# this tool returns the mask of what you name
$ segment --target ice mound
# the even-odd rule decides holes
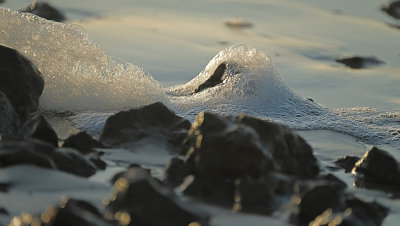
[[[380,112],[369,108],[328,109],[300,96],[290,89],[273,65],[270,58],[258,50],[242,45],[237,45],[218,53],[209,63],[202,72],[186,84],[173,87],[167,90],[172,104],[181,115],[191,120],[201,111],[209,111],[227,115],[243,113],[257,117],[285,124],[294,129],[303,130],[330,130],[347,134],[357,137],[369,144],[400,143],[400,114]],[[221,83],[197,92],[197,88],[209,80],[221,63],[226,65]]]
[[[33,15],[0,8],[0,44],[16,49],[32,60],[45,77],[45,88],[41,100],[41,109],[59,112],[106,111],[113,111],[146,105],[157,101],[168,102],[159,82],[140,68],[131,64],[118,62],[106,54],[81,31],[77,26],[49,21]]]

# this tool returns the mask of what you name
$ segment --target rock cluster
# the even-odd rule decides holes
[[[192,198],[240,211],[268,215],[286,206],[292,208],[291,222],[298,225],[380,225],[389,210],[376,202],[365,202],[345,192],[346,184],[332,174],[322,175],[312,149],[306,141],[286,126],[244,115],[226,117],[206,112],[199,113],[192,124],[185,119],[178,116],[161,103],[156,103],[140,108],[119,112],[108,118],[98,141],[85,132],[72,135],[62,142],[44,116],[38,109],[40,95],[45,84],[40,73],[30,61],[14,50],[0,46],[0,82],[5,81],[7,85],[0,84],[0,168],[20,164],[31,164],[41,167],[63,171],[87,178],[107,166],[101,159],[102,152],[96,149],[119,147],[138,142],[160,142],[176,154],[167,165],[163,181],[153,177],[150,171],[134,164],[126,171],[115,176],[113,180],[114,186],[110,196],[104,200],[104,208],[100,209],[83,200],[66,199],[57,207],[51,208],[37,217],[24,213],[13,218],[11,225],[94,225],[209,225],[210,215],[175,194],[176,190]],[[360,159],[354,156],[339,159],[336,164],[354,173],[356,186],[397,191],[400,187],[400,170],[398,162],[386,152],[373,147]],[[199,90],[208,88],[219,82],[225,69],[221,66],[215,73],[215,78],[203,84]],[[8,192],[12,185],[0,182],[0,192]],[[0,209],[0,214],[8,214],[7,209]]]

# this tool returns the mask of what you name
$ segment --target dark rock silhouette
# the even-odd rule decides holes
[[[208,215],[188,204],[182,201],[175,196],[173,192],[151,177],[149,171],[138,167],[133,167],[121,176],[115,183],[113,191],[110,198],[106,202],[107,204],[106,209],[108,215],[113,216],[118,219],[117,213],[124,213],[125,225],[175,225],[188,225],[193,222],[197,222],[201,225],[208,225]]]
[[[172,147],[179,147],[187,132],[190,126],[190,122],[185,119],[178,116],[161,103],[159,102],[138,109],[134,109],[127,111],[123,111],[109,117],[106,122],[100,137],[100,142],[107,146],[117,146],[126,143],[133,143],[145,138],[150,138],[157,142],[164,142],[168,144]]]
[[[380,189],[395,193],[398,195],[400,187],[400,170],[399,163],[387,152],[379,149],[375,147],[373,147],[364,154],[360,161],[356,163],[355,167],[353,169],[353,173],[355,176],[355,185],[359,187],[364,187],[369,188]]]
[[[0,167],[4,167],[21,164],[30,164],[45,168],[55,169],[74,174],[79,176],[88,177],[92,175],[96,172],[96,167],[94,163],[80,154],[78,151],[71,149],[56,149],[49,143],[38,140],[30,139],[31,140],[8,139],[0,141]]]
[[[79,133],[71,135],[66,139],[64,140],[63,147],[69,147],[74,148],[83,154],[88,154],[95,151],[94,150],[93,148],[104,148],[106,147],[96,140],[91,136],[85,132],[79,132]]]
[[[208,88],[213,87],[223,82],[223,76],[225,71],[227,67],[225,63],[221,63],[210,77],[210,78],[203,83],[199,86],[198,86],[194,92],[195,93],[197,93],[203,91],[203,90]]]
[[[22,123],[27,119],[29,115],[37,111],[39,106],[39,98],[44,88],[44,82],[42,74],[38,70],[31,62],[31,61],[15,50],[4,46],[0,46],[0,91],[4,93],[12,104]]]
[[[381,9],[389,15],[393,17],[393,18],[400,19],[400,1],[394,1],[387,5],[383,6]]]
[[[51,144],[55,147],[58,147],[58,138],[56,133],[50,124],[43,115],[39,114],[36,114],[36,115],[32,117],[27,120],[19,131],[19,134],[22,138],[27,139],[31,138],[41,140],[47,142]]]
[[[374,57],[368,57],[354,56],[356,57],[342,58],[336,59],[336,62],[341,63],[353,69],[357,69],[368,68],[373,66],[377,66],[383,64],[384,64],[384,62]]]
[[[3,92],[0,92],[0,135],[7,135],[16,134],[20,125],[19,118],[13,107],[7,97]]]

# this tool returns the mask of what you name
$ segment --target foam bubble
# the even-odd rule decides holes
[[[398,144],[400,140],[400,114],[383,112],[368,108],[332,109],[326,108],[300,96],[290,89],[273,65],[270,58],[258,50],[242,45],[237,45],[223,51],[216,55],[199,75],[186,84],[170,88],[167,92],[170,96],[171,102],[177,107],[177,111],[186,118],[193,119],[200,111],[210,111],[227,115],[243,113],[257,117],[285,124],[294,129],[303,130],[330,130],[347,134],[357,137],[369,144]],[[224,81],[220,84],[197,93],[193,91],[207,80],[222,62],[228,66],[223,75]]]
[[[45,77],[45,88],[40,101],[42,109],[61,112],[66,111],[78,112],[83,111],[112,111],[141,106],[158,101],[169,103],[159,82],[140,68],[131,64],[118,62],[106,54],[83,33],[78,26],[54,22],[43,19],[31,14],[17,12],[7,9],[0,9],[0,44],[13,48],[17,50],[32,60]]]

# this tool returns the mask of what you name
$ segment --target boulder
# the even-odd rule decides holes
[[[389,15],[393,17],[393,18],[400,19],[400,1],[394,1],[387,5],[383,6],[382,9],[385,12]]]
[[[344,187],[338,185],[345,183],[338,179],[324,176],[316,180],[305,182],[304,181],[299,183],[296,188],[297,193],[293,200],[297,206],[294,223],[298,225],[376,225],[380,225],[388,213],[388,209],[385,207],[375,202],[369,203],[361,200],[349,194],[346,194]]]
[[[82,155],[76,150],[64,148],[60,149],[56,149],[49,143],[34,139],[26,140],[4,140],[0,142],[0,167],[5,167],[20,164],[30,164],[45,168],[57,169],[66,172],[74,174],[79,176],[88,177],[92,175],[96,172],[96,165],[89,159]]]
[[[77,150],[83,154],[88,154],[95,151],[94,150],[93,148],[104,148],[106,147],[96,140],[91,136],[85,132],[79,132],[78,134],[74,134],[69,136],[68,138],[64,140],[63,147],[69,147],[73,148]]]
[[[146,138],[151,139],[156,142],[164,142],[173,147],[179,147],[190,126],[190,122],[176,115],[160,102],[156,102],[156,103],[136,109],[132,109],[128,111],[123,111],[109,117],[106,122],[99,140],[103,145],[110,146],[116,146],[128,143],[134,143]]]
[[[8,192],[8,191],[11,186],[11,184],[9,183],[0,182],[0,192]]]
[[[120,221],[124,225],[166,225],[164,226],[187,225],[197,222],[200,225],[208,225],[209,216],[194,208],[176,197],[172,191],[168,189],[150,175],[148,170],[143,169],[139,167],[134,167],[130,169],[115,182],[112,194],[108,200],[105,199],[107,215],[111,216],[115,219]]]
[[[311,146],[301,137],[295,133],[289,128],[283,125],[250,117],[245,115],[241,115],[236,118],[237,123],[250,127],[256,131],[259,137],[259,140],[270,152],[279,172],[295,176],[301,178],[312,178],[319,174],[319,167],[316,159],[313,154]]]
[[[9,213],[5,208],[1,207],[0,208],[0,215],[9,215]]]
[[[351,172],[351,171],[355,165],[360,159],[359,157],[355,156],[345,156],[345,157],[337,159],[335,162],[336,165],[346,170],[344,171],[347,173]]]
[[[31,5],[21,11],[21,12],[25,12],[37,15],[38,16],[44,18],[48,20],[54,20],[52,21],[62,22],[66,20],[66,18],[60,11],[49,4],[44,2],[38,2],[34,1]]]
[[[247,177],[258,178],[270,172],[275,171],[296,176],[302,178],[311,178],[317,175],[319,171],[317,161],[312,152],[311,148],[306,141],[286,127],[282,125],[242,115],[235,118],[224,118],[211,113],[200,113],[196,118],[183,144],[183,154],[188,153],[187,166],[193,170],[195,175],[206,175],[209,177],[218,174],[222,174],[221,176],[235,179],[239,177]]]
[[[44,88],[44,82],[42,74],[38,70],[31,62],[31,61],[13,49],[0,45],[0,91],[6,95],[13,106],[21,121],[24,122],[30,114],[37,111],[39,106],[39,98]]]
[[[316,217],[313,221],[305,225],[348,225],[377,226],[381,225],[388,212],[387,208],[375,202],[370,203],[366,202],[354,197],[347,197],[344,202],[344,207],[339,211],[334,211],[330,208],[326,210],[321,214]]]
[[[263,214],[269,214],[282,204],[281,196],[287,196],[293,192],[293,178],[301,179],[308,178],[314,178],[319,172],[317,161],[313,155],[311,147],[300,137],[284,126],[270,122],[268,122],[242,115],[237,117],[224,117],[211,113],[203,112],[198,115],[192,125],[182,145],[181,154],[185,155],[185,160],[175,159],[171,161],[166,171],[166,183],[172,185],[182,184],[180,188],[184,194],[211,203],[233,208],[233,210]]]
[[[355,186],[362,187],[380,189],[393,192],[397,194],[400,188],[400,172],[399,163],[387,152],[379,149],[373,146],[371,149],[367,151],[361,159],[356,164],[352,171],[355,176]]]
[[[98,209],[90,203],[82,200],[72,199],[63,198],[62,203],[58,206],[49,208],[39,216],[33,216],[25,212],[19,215],[14,217],[13,222],[24,222],[20,225],[34,225],[57,226],[69,226],[73,225],[86,226],[107,226],[118,225],[116,221],[111,221],[106,219]]]
[[[373,66],[377,66],[385,63],[375,57],[371,57],[353,56],[355,57],[344,58],[340,58],[336,59],[336,62],[341,63],[353,69],[358,69],[367,68]]]
[[[42,114],[37,113],[26,121],[19,131],[19,135],[24,139],[28,139],[31,138],[36,139],[47,142],[55,147],[58,147],[58,137],[56,133],[50,124]]]
[[[18,116],[13,107],[9,101],[6,95],[2,92],[0,92],[0,135],[7,135],[16,134],[20,125]]]

